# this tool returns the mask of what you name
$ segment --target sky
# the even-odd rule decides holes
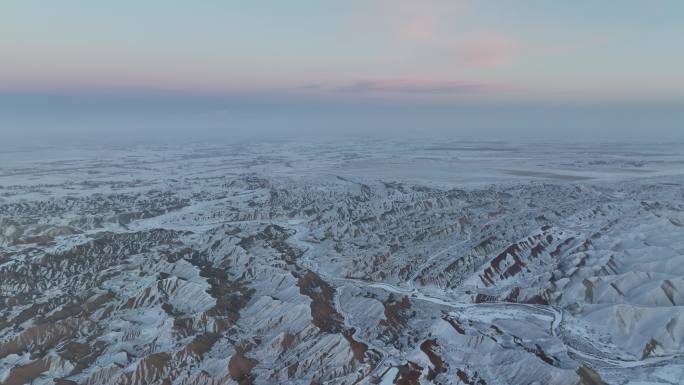
[[[684,2],[677,0],[569,0],[341,0],[166,1],[4,0],[0,14],[0,131],[7,139],[85,137],[193,138],[234,137],[333,134],[432,134],[458,137],[493,136],[499,138],[628,138],[662,140],[684,139]]]

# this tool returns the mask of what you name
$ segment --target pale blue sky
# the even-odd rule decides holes
[[[678,0],[546,1],[539,0],[421,1],[400,0],[332,1],[102,1],[68,0],[58,1],[12,0],[3,2],[0,20],[0,41],[3,59],[0,63],[0,88],[17,90],[168,89],[196,92],[275,91],[287,90],[331,92],[357,82],[382,82],[383,92],[401,94],[401,88],[392,88],[392,81],[415,82],[427,90],[442,83],[479,85],[475,93],[505,98],[556,97],[593,97],[603,99],[671,99],[684,97],[684,2]],[[468,89],[454,88],[439,94],[467,94]]]
[[[65,98],[115,94],[150,106],[163,104],[163,95],[188,95],[187,105],[196,105],[198,100],[212,100],[207,106],[245,105],[257,100],[259,106],[296,102],[369,106],[385,103],[421,106],[522,104],[530,107],[538,103],[562,105],[678,105],[684,101],[684,1],[676,0],[544,0],[408,0],[172,1],[6,0],[0,7],[0,91],[13,105],[46,107],[45,100],[31,95],[61,95]],[[682,121],[668,122],[677,127]]]

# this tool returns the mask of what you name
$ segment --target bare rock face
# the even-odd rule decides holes
[[[645,156],[638,174],[627,160],[639,155],[630,147],[585,147],[582,159],[563,146],[544,149],[523,145],[504,161],[486,149],[421,145],[359,143],[331,146],[324,152],[314,145],[199,146],[102,150],[97,155],[110,157],[106,165],[84,152],[71,169],[59,170],[37,159],[0,167],[0,384],[218,385],[223,384],[549,384],[586,385],[684,382],[684,181],[680,158]],[[554,172],[526,172],[542,163]],[[487,165],[477,166],[471,159],[476,154]]]

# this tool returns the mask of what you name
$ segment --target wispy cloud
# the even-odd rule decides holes
[[[529,46],[509,37],[493,34],[482,35],[469,37],[459,42],[452,48],[450,56],[456,61],[468,65],[483,67],[504,65],[509,63],[521,56],[534,50]]]
[[[476,3],[462,0],[431,0],[421,1],[399,0],[383,0],[378,3],[384,5],[380,13],[394,37],[392,48],[407,57],[412,57],[416,60],[430,66],[438,67],[446,63],[462,67],[494,67],[509,64],[536,51],[530,43],[511,33],[503,31],[497,27],[473,27],[469,20],[475,13]]]
[[[404,0],[382,0],[377,4],[381,5],[380,13],[394,30],[397,38],[404,43],[423,43],[440,38],[447,26],[462,17],[468,11],[467,2],[460,0],[426,0],[422,1]]]
[[[357,93],[383,93],[406,94],[458,94],[482,92],[498,90],[502,90],[504,88],[497,85],[467,81],[449,80],[441,81],[421,79],[381,79],[379,80],[362,80],[336,87],[334,91]]]

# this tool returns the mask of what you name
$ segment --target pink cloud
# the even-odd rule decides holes
[[[386,25],[400,42],[423,43],[429,41],[437,40],[442,36],[449,25],[459,19],[467,11],[466,2],[461,0],[425,0],[421,1],[411,0],[382,0],[377,3],[380,7],[378,9],[379,17],[386,22]]]
[[[455,60],[464,64],[478,66],[495,66],[507,64],[513,61],[520,56],[533,51],[530,47],[514,39],[503,36],[493,35],[483,35],[481,36],[469,37],[458,43],[451,49],[450,56]]]
[[[475,12],[474,3],[461,0],[428,0],[424,1],[406,0],[381,0],[380,14],[394,39],[392,48],[407,55],[419,55],[426,58],[446,58],[451,63],[476,66],[495,66],[509,63],[521,56],[529,53],[528,45],[509,35],[489,29],[485,30],[472,30],[468,18]]]
[[[393,93],[416,94],[458,94],[499,90],[503,89],[503,87],[485,83],[451,80],[402,79],[386,79],[382,80],[364,80],[337,87],[336,91],[363,93]]]
[[[565,54],[585,49],[589,49],[609,43],[616,39],[610,36],[598,36],[579,42],[566,42],[562,44],[550,45],[521,40],[498,33],[489,33],[489,34],[466,36],[450,47],[448,57],[458,63],[480,67],[489,67],[506,65],[523,58],[536,55]]]
[[[424,15],[422,16],[412,17],[399,27],[399,35],[401,38],[419,41],[434,39],[438,25],[438,19],[432,15]]]

